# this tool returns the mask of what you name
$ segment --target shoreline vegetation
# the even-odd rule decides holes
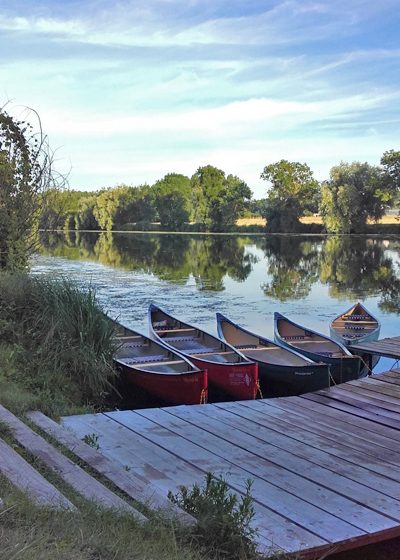
[[[240,502],[230,491],[226,481],[209,473],[203,486],[196,485],[191,489],[181,486],[181,493],[168,495],[172,502],[195,514],[198,524],[188,529],[161,511],[146,511],[149,521],[143,525],[129,515],[103,510],[78,497],[72,490],[18,443],[8,425],[0,421],[0,438],[6,442],[79,508],[79,512],[58,512],[35,506],[0,474],[0,517],[2,558],[20,558],[24,560],[130,560],[134,558],[158,558],[162,560],[260,560],[264,557],[257,553],[251,537],[257,533],[250,525],[254,514],[250,487]],[[91,287],[79,288],[72,281],[25,274],[9,274],[2,272],[0,276],[0,403],[29,425],[34,426],[25,415],[28,410],[38,410],[55,419],[63,415],[90,413],[115,409],[120,402],[117,373],[112,360],[118,345],[115,341],[115,324],[107,319]]]

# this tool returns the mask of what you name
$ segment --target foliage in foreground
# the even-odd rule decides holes
[[[163,519],[156,517],[147,524],[140,524],[127,515],[119,515],[99,509],[82,501],[79,505],[79,512],[58,512],[48,509],[35,507],[21,494],[0,478],[0,493],[4,501],[4,509],[0,509],[1,559],[34,560],[143,560],[150,559],[171,560],[206,560],[202,556],[185,544],[185,535],[182,529]]]
[[[190,489],[185,486],[180,486],[177,495],[169,492],[168,496],[170,500],[195,517],[198,521],[197,530],[193,537],[197,544],[204,548],[206,552],[217,551],[220,557],[244,559],[256,557],[255,545],[253,539],[258,532],[251,524],[255,514],[251,492],[252,481],[248,480],[246,484],[246,491],[240,500],[236,494],[230,492],[228,484],[224,479],[214,477],[211,473],[207,473],[204,488],[196,484]]]
[[[44,277],[31,277],[27,275],[11,275],[1,274],[0,279],[0,384],[1,403],[18,412],[31,407],[39,407],[43,412],[53,415],[61,414],[90,405],[100,407],[111,390],[115,372],[112,365],[112,357],[115,353],[114,326],[106,318],[97,303],[93,289],[82,290],[65,279],[51,280]]]

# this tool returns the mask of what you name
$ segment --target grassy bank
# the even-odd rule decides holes
[[[179,502],[180,495],[170,497],[196,516],[199,525],[189,529],[167,519],[159,512],[144,510],[150,521],[143,525],[128,516],[102,510],[85,501],[40,461],[19,445],[5,424],[0,423],[0,436],[78,507],[79,512],[60,512],[36,507],[0,475],[0,512],[1,558],[29,560],[129,560],[136,559],[195,560],[260,560],[250,537],[254,534],[247,526],[252,517],[251,497],[247,496],[244,506],[235,503],[228,493],[228,487],[224,481],[213,482],[204,493],[199,489],[187,494],[188,508]],[[111,361],[116,349],[113,323],[107,320],[91,288],[82,290],[69,281],[28,276],[0,274],[0,403],[26,421],[24,414],[28,409],[37,409],[53,417],[108,409],[115,390],[116,375]]]
[[[92,289],[81,290],[66,280],[49,280],[45,278],[28,276],[24,274],[11,276],[2,274],[0,278],[0,388],[1,402],[12,411],[20,413],[30,408],[36,408],[54,417],[102,408],[112,393],[115,374],[111,358],[115,352],[114,327],[105,317],[97,303]]]

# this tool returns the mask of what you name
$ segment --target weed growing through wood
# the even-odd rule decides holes
[[[99,451],[100,447],[100,446],[98,442],[99,438],[98,434],[93,433],[91,434],[85,434],[82,439],[82,441],[91,447]]]
[[[185,486],[180,486],[177,495],[169,491],[168,496],[170,500],[192,515],[199,521],[193,536],[198,545],[213,554],[217,553],[217,557],[232,558],[243,560],[256,557],[256,548],[253,540],[258,532],[251,524],[255,514],[251,492],[252,480],[247,480],[245,494],[239,499],[237,495],[231,492],[228,483],[222,478],[215,477],[212,473],[208,473],[205,478],[205,484],[202,488],[196,483],[190,490]]]

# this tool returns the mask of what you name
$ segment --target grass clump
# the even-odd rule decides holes
[[[168,496],[170,500],[195,517],[198,521],[198,525],[192,536],[197,545],[207,554],[211,557],[235,559],[241,560],[257,558],[256,547],[254,541],[257,531],[252,525],[255,514],[251,492],[252,480],[247,480],[246,485],[246,491],[240,500],[236,494],[230,492],[228,484],[223,478],[216,478],[212,473],[208,473],[205,478],[205,484],[201,488],[197,483],[189,490],[186,486],[180,486],[177,494],[169,492]]]
[[[68,280],[24,275],[11,275],[1,274],[0,279],[0,385],[1,402],[18,413],[34,406],[46,413],[53,415],[78,412],[84,409],[101,407],[112,389],[115,373],[111,360],[117,347],[114,338],[114,326],[105,316],[97,303],[94,290],[90,287],[84,291]]]
[[[166,521],[156,518],[143,525],[128,515],[116,514],[111,511],[103,510],[88,503],[79,503],[79,512],[58,512],[51,509],[35,506],[27,500],[25,496],[13,488],[0,476],[0,494],[4,501],[3,509],[0,508],[1,558],[5,560],[145,560],[155,559],[160,560],[207,560],[195,550],[190,550],[184,541],[182,529]]]

